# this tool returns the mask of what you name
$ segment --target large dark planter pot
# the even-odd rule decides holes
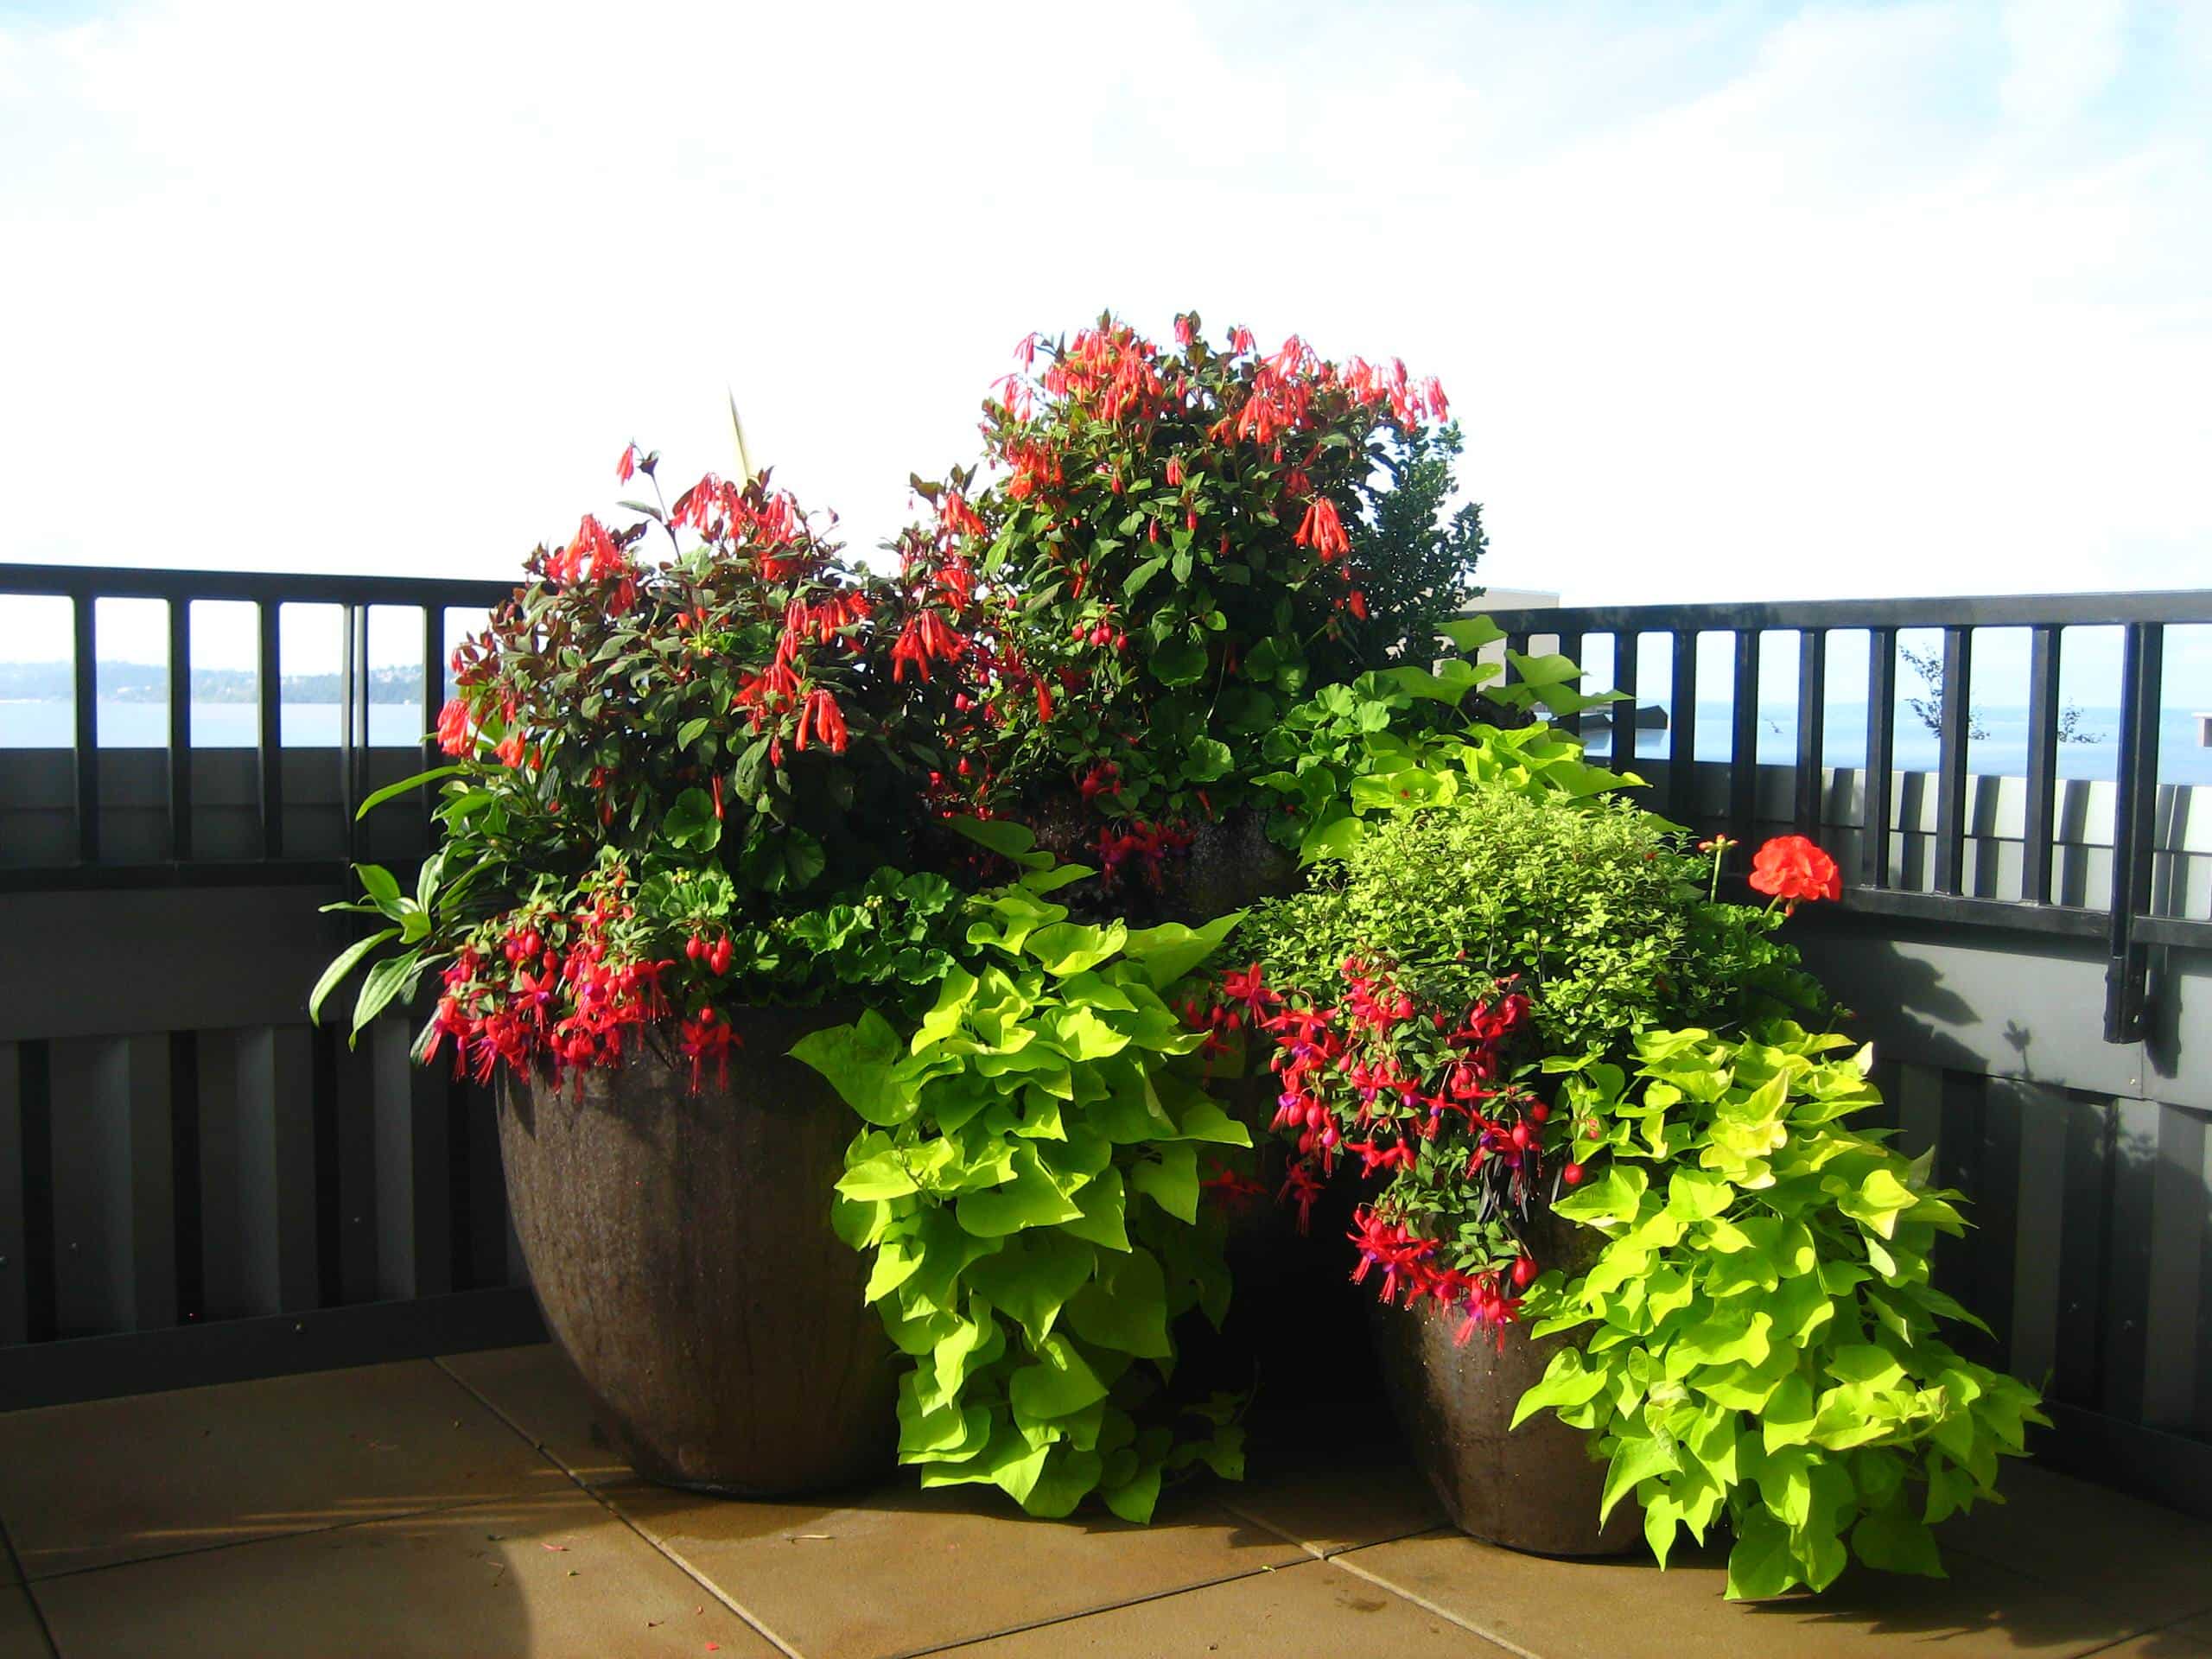
[[[1641,1542],[1640,1510],[1624,1499],[1602,1531],[1597,1523],[1605,1465],[1589,1457],[1586,1432],[1564,1426],[1548,1411],[1508,1429],[1521,1394],[1540,1380],[1554,1353],[1570,1340],[1563,1335],[1530,1341],[1522,1331],[1510,1331],[1502,1351],[1493,1337],[1478,1336],[1463,1347],[1454,1344],[1460,1318],[1425,1300],[1414,1309],[1376,1304],[1371,1324],[1388,1396],[1408,1446],[1455,1525],[1477,1538],[1516,1549],[1549,1555],[1591,1557],[1629,1554]]]
[[[817,1073],[786,1057],[798,1037],[846,1016],[830,1009],[742,1010],[732,1022],[745,1040],[723,1086],[691,1093],[689,1064],[651,1045],[620,1066],[552,1084],[508,1078],[499,1089],[499,1130],[511,1210],[546,1323],[592,1391],[608,1438],[641,1476],[672,1486],[749,1497],[787,1495],[854,1484],[890,1467],[895,1440],[895,1370],[877,1312],[862,1305],[866,1262],[832,1233],[829,1203],[854,1126],[843,1104]]]

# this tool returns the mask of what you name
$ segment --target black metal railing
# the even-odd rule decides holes
[[[282,734],[283,664],[279,620],[286,605],[335,605],[340,611],[340,806],[346,853],[356,847],[353,807],[365,795],[370,692],[368,620],[372,609],[410,608],[421,612],[421,733],[430,732],[445,695],[448,612],[490,609],[513,593],[512,584],[443,579],[0,564],[0,598],[60,598],[71,605],[74,860],[62,864],[0,869],[0,889],[326,879],[332,872],[328,857],[287,857]],[[122,860],[103,856],[101,769],[98,762],[96,608],[102,600],[152,600],[168,606],[168,743],[165,859]],[[193,681],[191,607],[196,601],[243,601],[256,607],[256,856],[212,858],[194,852],[191,717]],[[435,746],[425,738],[421,746],[424,767],[436,763]]]
[[[1816,833],[1822,805],[1829,636],[1862,631],[1869,639],[1866,757],[1857,868],[1847,870],[1847,909],[1983,929],[2012,929],[2102,939],[2107,954],[2105,1040],[2137,1041],[2145,1032],[2150,949],[2162,944],[2212,948],[2212,919],[2150,913],[2163,652],[2168,627],[2212,623],[2212,589],[2113,594],[1536,608],[1488,612],[1516,651],[1543,637],[1580,664],[1592,637],[1611,637],[1613,687],[1635,694],[1643,635],[1668,637],[1671,673],[1664,803],[1670,816],[1749,840],[1757,817],[1758,700],[1763,632],[1798,633],[1792,817],[1799,833]],[[2105,907],[2053,902],[2062,630],[2094,626],[2123,630],[2110,899]],[[2018,898],[1996,898],[1964,892],[1975,632],[1993,628],[2028,629],[2030,654],[2023,883]],[[1902,888],[1890,880],[1899,633],[1917,628],[1941,631],[1942,658],[1931,879],[1924,890]],[[1697,741],[1698,640],[1708,632],[1731,636],[1730,738],[1725,811],[1716,816],[1700,808]]]

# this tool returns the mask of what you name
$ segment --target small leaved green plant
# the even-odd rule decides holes
[[[1476,787],[1586,799],[1643,782],[1636,774],[1614,772],[1586,762],[1579,741],[1541,721],[1512,730],[1467,718],[1463,709],[1474,692],[1500,708],[1533,715],[1541,705],[1556,713],[1573,712],[1609,701],[1617,694],[1580,691],[1580,670],[1565,656],[1508,653],[1518,677],[1510,684],[1495,683],[1500,667],[1465,656],[1447,658],[1431,667],[1402,666],[1327,685],[1287,710],[1262,742],[1262,756],[1272,768],[1254,779],[1255,785],[1277,797],[1268,820],[1269,836],[1307,861],[1346,855],[1374,817],[1447,804]],[[1477,617],[1444,624],[1444,632],[1465,652],[1473,652],[1505,637],[1487,619]]]
[[[1534,1333],[1578,1332],[1520,1402],[1516,1422],[1547,1408],[1591,1436],[1607,1465],[1602,1513],[1632,1496],[1642,1507],[1647,1540],[1662,1564],[1680,1529],[1700,1540],[1724,1519],[1732,1537],[1727,1594],[1750,1599],[1831,1584],[1852,1556],[1884,1570],[1942,1576],[1932,1526],[1993,1492],[1999,1456],[2022,1454],[2024,1426],[2044,1422],[2033,1389],[1960,1356],[1939,1335],[1941,1320],[1980,1321],[1929,1282],[1929,1251],[1936,1233],[1962,1231],[1955,1193],[1929,1186],[1926,1158],[1910,1161],[1846,1118],[1879,1100],[1848,1039],[1777,1021],[1733,1040],[1696,1029],[1648,1033],[1635,1044],[1632,1070],[1592,1060],[1555,1060],[1586,1183],[1553,1205],[1555,1215],[1601,1233],[1605,1243],[1585,1274],[1539,1277],[1523,1302]]]
[[[994,1483],[1034,1516],[1064,1516],[1092,1492],[1124,1519],[1148,1521],[1163,1480],[1202,1462],[1227,1478],[1242,1475],[1242,1433],[1233,1398],[1175,1403],[1164,1392],[1175,1357],[1172,1321],[1195,1307],[1219,1324],[1230,1297],[1220,1214],[1202,1202],[1202,1168],[1250,1147],[1249,1133],[1207,1096],[1194,1052],[1206,1039],[1179,1019],[1169,998],[1241,918],[1229,916],[1201,928],[1077,925],[1046,893],[1091,873],[1053,863],[1018,825],[970,823],[968,831],[1025,871],[1014,883],[970,900],[966,957],[911,1034],[875,1014],[801,1039],[791,1052],[824,1075],[868,1126],[850,1145],[834,1210],[840,1236],[873,1257],[867,1295],[912,1365],[899,1385],[900,1460],[920,1467],[922,1485]]]
[[[1388,974],[1419,1002],[1456,1013],[1491,996],[1497,982],[1510,979],[1533,999],[1533,1033],[1546,1054],[1620,1053],[1635,1033],[1695,1021],[1731,1020],[1819,1001],[1819,986],[1797,970],[1796,949],[1774,937],[1782,914],[1709,899],[1710,861],[1683,849],[1679,832],[1619,795],[1582,796],[1539,782],[1468,781],[1454,765],[1422,810],[1377,815],[1342,859],[1320,867],[1307,891],[1259,906],[1237,936],[1236,953],[1264,963],[1272,985],[1323,1003],[1335,1000],[1340,963],[1356,957]],[[1501,734],[1501,753],[1524,754],[1539,746],[1519,732]]]

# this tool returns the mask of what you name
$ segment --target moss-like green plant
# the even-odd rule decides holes
[[[1734,1040],[1698,1029],[1648,1033],[1636,1043],[1632,1069],[1584,1060],[1554,1060],[1573,1119],[1573,1151],[1591,1176],[1553,1211],[1605,1236],[1605,1246],[1586,1274],[1546,1273],[1528,1290],[1522,1311],[1535,1334],[1579,1332],[1520,1403],[1516,1421],[1546,1408],[1592,1434],[1608,1466],[1602,1513],[1632,1494],[1643,1508],[1646,1536],[1662,1564],[1681,1529],[1700,1539],[1725,1515],[1732,1535],[1727,1594],[1748,1599],[1827,1586],[1853,1555],[1880,1569],[1942,1576],[1931,1526],[1993,1491],[1999,1458],[2022,1452],[2024,1425],[2044,1421],[2031,1389],[1961,1357],[1938,1336],[1940,1320],[1980,1321],[1929,1282],[1934,1236],[1963,1230],[1954,1193],[1929,1185],[1927,1160],[1906,1160],[1875,1131],[1847,1128],[1847,1117],[1879,1100],[1848,1039],[1778,1021]]]
[[[1333,871],[1324,866],[1309,891],[1261,907],[1240,931],[1236,950],[1266,963],[1271,984],[1326,995],[1348,957],[1388,969],[1399,986],[1424,1005],[1463,1008],[1490,996],[1497,981],[1516,976],[1532,1001],[1535,1035],[1547,1053],[1618,1052],[1637,1033],[1693,1019],[1721,1020],[1778,996],[1817,1001],[1817,986],[1796,971],[1796,950],[1771,938],[1780,914],[1709,900],[1710,861],[1681,850],[1680,833],[1618,795],[1580,796],[1535,783],[1519,788],[1476,783],[1438,792],[1424,810],[1376,817]]]

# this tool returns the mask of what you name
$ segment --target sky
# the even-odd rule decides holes
[[[1467,432],[1461,479],[1491,532],[1488,580],[1596,603],[2206,586],[2212,552],[2212,6],[2192,0],[1932,0],[1927,3],[1217,3],[588,6],[0,3],[0,498],[10,560],[498,576],[616,498],[613,461],[632,438],[662,449],[671,478],[730,466],[725,394],[735,393],[756,457],[867,550],[906,521],[909,479],[975,456],[977,401],[1028,330],[1069,331],[1108,307],[1162,336],[1178,309],[1341,355],[1395,356],[1444,381]]]

